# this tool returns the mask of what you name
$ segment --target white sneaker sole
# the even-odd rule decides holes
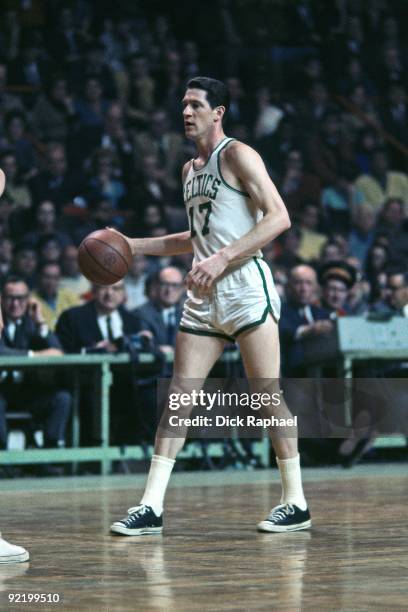
[[[110,532],[117,534],[129,536],[136,536],[161,534],[163,529],[162,527],[152,527],[136,529],[131,529],[127,528],[120,524],[114,523],[110,528]]]
[[[29,560],[29,555],[28,551],[23,551],[25,552],[17,555],[0,556],[0,564],[20,563],[25,562]]]
[[[287,526],[280,526],[274,525],[268,521],[263,521],[258,524],[257,530],[261,532],[272,532],[277,533],[284,532],[297,531],[307,529],[311,527],[311,520],[309,520],[304,522],[293,525]]]

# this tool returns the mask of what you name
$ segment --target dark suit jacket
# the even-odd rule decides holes
[[[22,319],[21,325],[19,330],[12,341],[7,334],[7,319],[5,319],[4,328],[0,340],[0,355],[7,356],[22,356],[27,355],[29,350],[40,350],[50,348],[57,348],[61,349],[61,345],[57,337],[54,333],[50,332],[45,336],[40,336],[37,325],[33,321],[29,315],[25,315]]]
[[[97,314],[94,300],[84,305],[68,309],[62,313],[57,322],[56,331],[58,337],[65,351],[69,353],[75,353],[80,352],[82,348],[86,348],[91,347],[103,339],[102,335],[97,322]],[[138,320],[133,314],[127,311],[124,307],[120,307],[118,310],[123,322],[123,332],[125,336],[137,333],[142,329]]]
[[[167,331],[166,326],[164,323],[161,310],[156,303],[150,300],[133,311],[143,329],[146,329],[151,331],[153,335],[155,344],[160,346],[161,345],[168,345]],[[182,313],[182,305],[176,305],[176,331],[178,328]]]
[[[304,341],[295,339],[296,332],[299,327],[308,324],[298,312],[302,306],[291,302],[283,304],[279,326],[282,348],[282,359],[286,375],[292,376],[301,375],[300,369],[304,364]],[[326,309],[315,306],[310,306],[314,321],[323,320],[329,320],[330,314]]]

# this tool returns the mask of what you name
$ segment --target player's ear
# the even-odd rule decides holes
[[[214,109],[215,111],[215,120],[218,121],[222,121],[225,111],[225,107],[223,106],[219,106]]]

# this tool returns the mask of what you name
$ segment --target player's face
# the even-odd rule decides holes
[[[182,102],[183,106],[183,112],[184,126],[186,137],[195,140],[208,134],[215,124],[218,116],[216,109],[212,109],[207,99],[207,94],[204,90],[198,89],[187,89],[187,90]]]

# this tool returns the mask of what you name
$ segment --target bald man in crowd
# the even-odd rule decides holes
[[[284,368],[285,374],[289,376],[305,376],[303,342],[306,338],[327,336],[333,330],[333,324],[330,320],[330,315],[329,311],[316,305],[318,297],[318,287],[316,271],[308,265],[298,265],[291,269],[288,288],[288,300],[283,306],[281,317],[279,325],[282,344],[282,351],[285,357]]]

